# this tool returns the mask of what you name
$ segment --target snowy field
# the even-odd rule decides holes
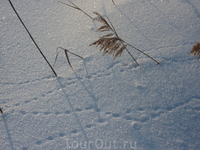
[[[116,150],[200,150],[200,82],[199,78],[200,70],[200,61],[195,57],[188,55],[193,45],[200,41],[200,0],[115,0],[115,5],[109,0],[70,0],[94,18],[96,17],[94,10],[104,16],[108,16],[120,37],[127,42],[143,51],[159,61],[159,65],[146,56],[134,49],[127,47],[139,64],[139,67],[126,51],[113,61],[110,55],[101,56],[102,52],[98,51],[100,47],[88,46],[100,37],[99,33],[94,31],[98,28],[98,23],[80,11],[53,0],[12,0],[13,4],[27,27],[44,54],[53,66],[57,47],[62,47],[83,57],[84,61],[74,55],[68,54],[74,71],[70,67],[63,52],[60,53],[54,68],[59,77],[55,76],[33,43],[7,0],[1,0],[0,7],[0,26],[1,30],[0,43],[0,107],[4,111],[0,116],[0,150],[71,150],[75,149],[80,150],[84,149],[91,150],[103,149]],[[70,4],[67,0],[61,1]]]

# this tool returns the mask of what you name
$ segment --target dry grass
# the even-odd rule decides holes
[[[118,55],[119,57],[126,48],[127,46],[127,44],[124,44],[124,41],[118,37],[118,36],[115,30],[112,25],[109,24],[99,13],[95,12],[94,13],[99,17],[96,20],[104,24],[95,31],[98,32],[102,32],[109,31],[109,33],[101,37],[100,38],[100,39],[96,41],[89,45],[91,46],[93,45],[97,47],[98,46],[100,46],[100,51],[103,51],[103,57],[107,52],[107,54],[111,54],[113,57],[114,60]]]
[[[200,58],[200,42],[196,43],[195,46],[194,44],[192,49],[190,53],[190,54],[194,56],[196,55],[198,58],[199,60]]]
[[[67,4],[60,1],[57,2],[59,2],[82,12],[90,18],[90,19],[95,20],[103,24],[103,25],[99,27],[96,31],[97,32],[108,32],[108,33],[99,38],[100,39],[96,41],[89,45],[92,46],[98,46],[100,47],[100,51],[104,51],[102,55],[109,54],[113,56],[113,60],[114,59],[122,54],[122,53],[125,49],[128,53],[136,63],[138,65],[139,65],[135,58],[132,55],[127,48],[128,46],[135,49],[145,55],[150,58],[158,64],[160,63],[153,58],[139,49],[121,39],[118,35],[114,27],[108,17],[104,18],[97,12],[94,12],[95,15],[97,15],[97,18],[93,18],[80,8],[69,0],[67,1],[71,4]],[[112,1],[115,6],[114,0],[112,0]],[[70,52],[65,50],[65,53]],[[71,63],[68,60],[69,64]],[[67,53],[66,56],[67,58]]]
[[[61,1],[58,1],[58,3],[61,3],[70,7],[78,10],[82,12],[86,15],[87,15],[91,20],[92,18],[89,14],[84,11],[79,7],[73,3],[69,0],[68,1],[70,4],[65,3]]]
[[[60,52],[63,51],[65,52],[65,55],[68,63],[72,69],[73,71],[73,68],[70,61],[68,54],[69,53],[82,59],[84,58],[76,54],[71,52],[68,50],[61,47],[58,47],[57,49],[57,53],[55,59],[53,67],[55,64],[57,59]],[[61,49],[59,52],[58,49]]]
[[[120,38],[119,37],[114,27],[108,17],[107,18],[106,16],[107,20],[100,15],[99,13],[95,12],[93,13],[97,15],[97,17],[95,20],[103,24],[95,31],[98,32],[107,32],[107,34],[106,34],[101,37],[96,41],[91,44],[90,45],[90,46],[94,46],[98,47],[98,46],[100,47],[100,51],[103,51],[103,54],[101,55],[109,54],[113,56],[113,60],[114,59],[122,54],[122,53],[125,49],[134,60],[137,64],[138,65],[139,65],[135,58],[132,55],[127,48],[129,46],[133,48],[147,56],[153,60],[158,64],[160,63],[153,58],[139,49],[129,44]]]

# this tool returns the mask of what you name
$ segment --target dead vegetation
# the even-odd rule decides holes
[[[64,51],[67,61],[73,71],[73,68],[70,61],[68,54],[69,53],[82,59],[84,58],[80,56],[72,52],[71,52],[68,50],[61,47],[59,47],[58,46],[57,51],[55,59],[53,67],[55,64],[57,59],[60,52],[63,51]],[[58,49],[61,49],[59,52]]]
[[[194,46],[193,44],[193,48],[191,50],[190,55],[197,56],[199,60],[200,58],[200,42],[196,43]]]
[[[113,56],[113,60],[114,59],[122,54],[122,53],[125,49],[128,53],[133,59],[136,63],[138,66],[139,64],[127,48],[128,46],[133,48],[150,58],[158,64],[160,63],[153,58],[139,49],[121,39],[118,35],[113,25],[108,17],[107,18],[106,16],[107,20],[101,16],[98,12],[95,12],[93,13],[97,15],[97,17],[98,18],[94,19],[102,24],[96,31],[97,32],[106,32],[106,34],[101,37],[96,41],[89,45],[92,46],[98,46],[101,48],[98,50],[103,51],[103,57],[105,54],[109,54]]]

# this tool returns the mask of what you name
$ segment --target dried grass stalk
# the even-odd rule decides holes
[[[76,54],[71,52],[68,50],[61,47],[58,47],[57,49],[57,53],[55,59],[53,67],[55,65],[57,58],[60,52],[63,51],[65,52],[65,55],[68,63],[72,69],[73,71],[73,68],[70,61],[68,54],[69,53],[74,55],[82,59],[84,58]],[[59,52],[58,49],[61,49]]]
[[[99,45],[100,49],[98,50],[103,51],[103,57],[105,54],[109,54],[113,56],[113,60],[114,59],[122,54],[122,53],[125,49],[137,64],[138,65],[139,65],[135,58],[132,55],[127,48],[129,46],[135,49],[143,54],[147,56],[153,60],[158,64],[160,63],[153,58],[139,49],[129,44],[120,38],[119,37],[114,27],[108,17],[107,18],[106,16],[107,20],[100,15],[99,13],[95,12],[93,13],[97,15],[97,19],[96,17],[95,20],[103,24],[103,25],[99,27],[96,31],[97,32],[109,32],[108,34],[104,35],[101,37],[96,41],[91,44],[90,45],[90,46],[94,46],[98,47]]]
[[[115,4],[114,0],[112,0],[113,4],[115,5]]]
[[[190,53],[190,54],[194,56],[196,55],[198,58],[199,60],[200,58],[200,42],[196,43],[195,46],[194,44],[192,49]]]
[[[103,51],[103,55],[102,53],[103,57],[106,53],[112,55],[114,60],[116,57],[121,55],[124,49],[126,49],[127,45],[120,44],[124,41],[123,40],[117,37],[112,37],[112,34],[108,34],[102,37],[98,40],[94,42],[91,44],[89,45],[91,46],[93,45],[97,47],[98,46],[100,47],[100,51]]]
[[[71,2],[71,5],[63,2],[59,1],[58,2],[73,8],[78,10],[82,12],[89,17],[90,17],[91,20],[92,18],[92,17],[80,8],[69,0],[68,0],[69,2],[70,4]]]

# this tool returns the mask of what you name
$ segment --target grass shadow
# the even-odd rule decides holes
[[[59,79],[58,77],[57,80],[65,97],[66,98],[71,109],[73,114],[74,115],[79,126],[81,130],[81,131],[83,134],[86,141],[89,142],[89,140],[85,131],[84,132],[84,128],[81,123],[79,119],[77,114],[76,113],[75,109],[72,104],[66,92],[63,87],[64,87],[64,86]]]
[[[93,89],[91,83],[89,79],[87,80],[89,85],[89,88],[88,88],[78,75],[75,71],[74,73],[76,77],[80,83],[84,88],[85,90],[89,95],[92,99],[93,101],[93,105],[95,110],[98,114],[98,119],[100,120],[102,119],[99,112],[100,112],[100,109],[98,107],[98,103],[97,105],[98,99],[95,95],[93,91]],[[86,62],[84,60],[83,62],[85,70],[85,73],[88,78],[89,75]]]
[[[193,9],[198,18],[200,18],[200,11],[198,11],[198,10],[194,4],[189,0],[183,0],[183,2],[188,3]]]
[[[2,116],[4,123],[6,131],[10,145],[11,150],[14,150],[13,142],[12,141],[11,134],[10,134],[8,126],[6,120],[6,115],[4,114],[2,114]]]
[[[152,45],[154,45],[148,37],[144,35],[144,34],[140,29],[128,16],[116,5],[116,7],[121,14],[132,24],[133,24],[133,25],[137,30],[138,31],[139,31],[142,36]],[[154,48],[155,48],[155,47],[154,46]]]

